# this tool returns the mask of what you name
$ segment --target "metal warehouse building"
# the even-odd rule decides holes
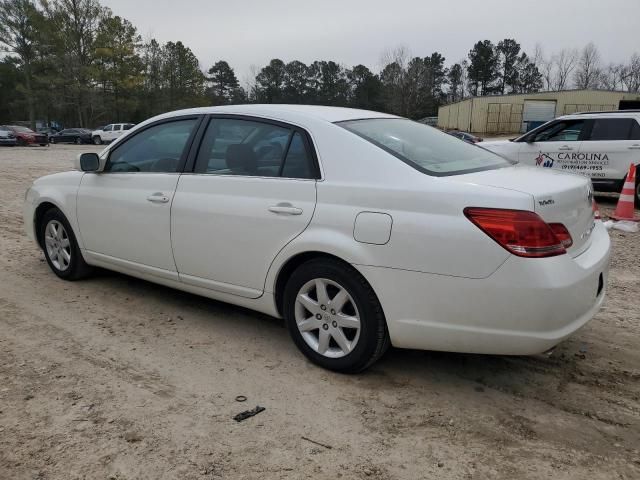
[[[598,90],[566,90],[564,91],[474,97],[440,107],[438,113],[437,127],[448,130],[455,129],[480,134],[509,134],[527,131],[558,116],[578,112],[640,108],[640,95],[627,92],[617,92]]]

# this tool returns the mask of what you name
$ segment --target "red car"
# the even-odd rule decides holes
[[[3,126],[12,131],[15,135],[17,145],[22,146],[26,146],[32,144],[38,144],[41,146],[46,146],[48,143],[48,139],[45,134],[37,133],[27,127],[11,125]]]

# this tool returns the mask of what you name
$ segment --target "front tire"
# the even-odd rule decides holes
[[[100,136],[94,136],[92,139],[94,144],[97,145],[101,145],[103,142]]]
[[[380,304],[373,290],[364,277],[352,267],[337,260],[326,258],[312,259],[297,268],[291,276],[285,287],[283,309],[287,326],[294,342],[304,355],[315,364],[333,371],[348,373],[357,373],[367,368],[384,354],[389,345],[389,339],[384,315]]]
[[[53,208],[44,213],[38,229],[39,239],[48,264],[52,271],[59,277],[66,280],[75,280],[83,278],[87,276],[91,273],[91,267],[85,262],[72,229],[66,218],[59,209]]]
[[[634,198],[635,196],[635,208],[640,209],[640,172],[639,174],[638,170],[640,167],[640,165],[636,167],[635,193]]]
[[[77,137],[75,141],[76,145],[81,145],[83,143],[80,137]]]

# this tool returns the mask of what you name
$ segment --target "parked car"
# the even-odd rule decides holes
[[[56,134],[50,136],[49,139],[50,143],[54,144],[57,143],[70,143],[81,144],[92,143],[92,131],[86,129],[78,128],[73,129],[66,129]]]
[[[475,144],[483,141],[483,139],[479,137],[473,135],[469,133],[457,130],[451,130],[453,131],[448,131],[447,133],[468,143]]]
[[[7,127],[0,126],[0,145],[4,145],[15,146],[17,143],[16,137],[13,131]]]
[[[395,347],[511,355],[536,354],[550,349],[587,323],[598,311],[605,296],[610,246],[609,236],[601,221],[595,221],[590,179],[551,170],[517,166],[495,154],[460,141],[431,127],[388,114],[332,107],[280,105],[248,105],[193,109],[169,113],[147,120],[97,154],[80,154],[74,170],[37,179],[25,195],[24,220],[29,236],[36,239],[55,275],[72,281],[88,275],[93,267],[102,267],[283,318],[295,343],[312,362],[336,371],[357,372],[374,363],[391,343]]]
[[[596,191],[620,193],[631,163],[640,165],[640,110],[630,111],[596,112],[568,115],[557,118],[511,141],[484,142],[483,147],[520,163],[541,168],[556,169],[583,175],[590,178]],[[636,179],[635,192],[635,203],[640,209],[640,176]]]
[[[11,130],[14,134],[16,139],[17,145],[22,146],[26,146],[32,144],[38,144],[41,146],[46,146],[48,142],[47,136],[43,134],[34,132],[34,131],[27,127],[11,125],[6,125],[3,127]]]
[[[117,123],[115,124],[110,124],[105,126],[100,129],[94,130],[91,134],[92,140],[94,144],[98,145],[111,142],[117,139],[124,133],[132,128],[136,124],[128,123]]]
[[[37,133],[43,134],[47,136],[47,138],[49,138],[53,135],[59,132],[58,131],[58,130],[52,127],[41,127],[36,130]]]

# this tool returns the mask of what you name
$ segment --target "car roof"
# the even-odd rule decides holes
[[[583,112],[579,112],[572,114],[562,116],[557,118],[564,119],[576,119],[605,118],[609,117],[622,118],[636,118],[640,117],[640,110],[618,110],[616,111],[603,111]]]
[[[176,111],[161,115],[160,117],[169,117],[190,114],[232,114],[254,116],[260,116],[293,120],[303,118],[336,122],[359,119],[372,118],[399,118],[394,115],[366,110],[339,107],[308,105],[276,104],[247,104],[245,105],[233,105],[209,107],[205,107]]]

